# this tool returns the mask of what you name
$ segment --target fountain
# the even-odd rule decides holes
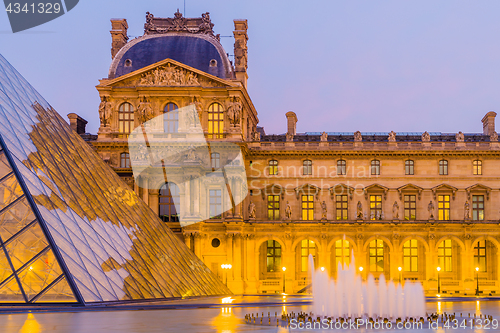
[[[425,298],[422,286],[419,282],[406,281],[403,286],[392,281],[386,282],[384,275],[380,275],[378,286],[372,274],[370,274],[366,282],[356,273],[354,255],[352,255],[351,264],[343,266],[339,263],[336,280],[329,278],[327,272],[319,270],[314,271],[314,263],[312,255],[309,255],[309,270],[311,274],[313,302],[313,312],[315,316],[338,318],[385,318],[389,320],[400,320],[425,317],[426,313]]]

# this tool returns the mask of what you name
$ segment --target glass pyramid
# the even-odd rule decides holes
[[[211,272],[132,191],[67,124],[60,116],[0,54],[0,303],[42,303],[61,302],[86,303],[226,294],[231,293]]]

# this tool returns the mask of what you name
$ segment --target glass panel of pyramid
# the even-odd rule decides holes
[[[129,188],[69,126],[61,117],[0,54],[0,303],[17,303],[76,302],[83,303],[166,298],[188,296],[222,295],[230,292],[193,252],[188,249],[138,196]]]

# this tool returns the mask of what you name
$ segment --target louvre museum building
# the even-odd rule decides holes
[[[111,61],[108,75],[96,87],[101,101],[93,121],[101,121],[97,135],[85,133],[86,120],[70,112],[69,128],[48,104],[32,102],[33,88],[25,88],[27,97],[19,96],[18,110],[6,111],[0,93],[0,105],[10,123],[0,121],[3,140],[0,170],[0,191],[5,201],[0,203],[0,240],[6,255],[0,255],[0,297],[15,293],[20,301],[33,302],[46,298],[94,301],[223,294],[230,291],[236,294],[300,292],[310,284],[308,257],[312,255],[315,266],[335,277],[340,267],[353,262],[365,280],[370,274],[397,282],[407,280],[420,281],[427,294],[475,294],[477,277],[481,294],[494,294],[500,292],[500,219],[499,144],[495,126],[496,113],[485,109],[477,114],[477,133],[406,132],[343,132],[337,128],[301,133],[296,130],[300,120],[293,111],[283,110],[283,134],[267,134],[247,89],[248,48],[248,21],[234,19],[234,59],[230,60],[207,12],[196,18],[186,18],[178,12],[166,19],[147,13],[143,36],[128,40],[126,19],[111,19]],[[37,265],[53,265],[43,270],[50,278],[28,284],[30,271]],[[16,257],[14,246],[28,245],[33,254]],[[12,129],[21,128],[16,138],[11,138]],[[37,237],[35,243],[22,242],[27,237]]]

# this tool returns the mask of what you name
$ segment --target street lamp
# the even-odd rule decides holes
[[[402,279],[402,267],[398,267],[399,275],[399,282],[401,285]]]
[[[441,292],[440,285],[440,273],[441,267],[437,267],[438,275],[438,294],[442,293]]]
[[[476,291],[476,296],[479,296],[479,279],[478,277],[479,267],[477,267],[475,268],[476,272],[476,278],[477,282]]]
[[[325,271],[325,267],[322,267],[320,268],[323,273]]]
[[[283,293],[285,293],[285,275],[286,267],[282,267],[283,275]]]
[[[225,277],[225,284],[227,288],[227,270],[231,269],[232,267],[232,265],[230,264],[222,264],[221,267],[223,269]]]

